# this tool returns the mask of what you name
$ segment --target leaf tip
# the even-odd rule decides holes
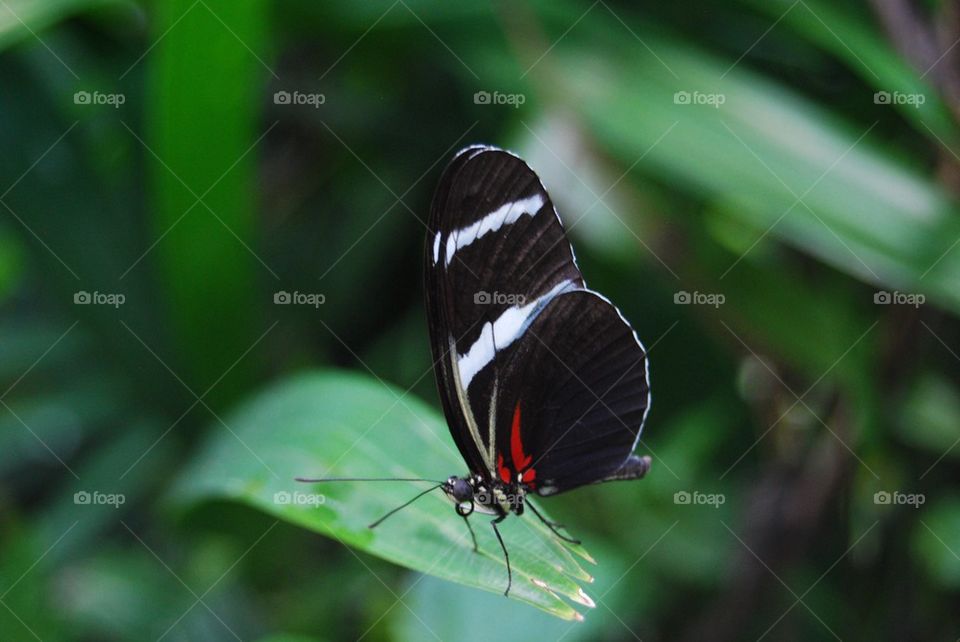
[[[590,596],[584,592],[582,588],[578,588],[577,597],[576,601],[581,604],[590,608],[596,608],[596,603]]]

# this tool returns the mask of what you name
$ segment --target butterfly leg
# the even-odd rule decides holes
[[[508,552],[506,548],[503,540],[496,525],[505,519],[506,515],[501,515],[491,521],[491,524],[498,540],[503,551],[508,573],[508,585],[503,595],[508,596],[512,584],[512,575]]]
[[[540,520],[545,525],[561,540],[574,544],[581,544],[580,540],[561,534],[558,529],[564,525],[546,519],[536,508],[533,503],[528,501],[526,504]]]
[[[473,545],[473,551],[475,554],[478,550],[477,542],[474,531],[467,516],[461,515],[470,533],[472,539]]]

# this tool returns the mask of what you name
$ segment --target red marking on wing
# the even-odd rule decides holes
[[[513,417],[511,435],[511,453],[514,466],[517,471],[520,471],[530,464],[532,457],[525,455],[521,439],[521,415],[520,404],[518,401]]]
[[[532,468],[525,470],[532,463],[532,456],[525,453],[521,437],[521,415],[520,402],[518,401],[514,412],[511,430],[511,455],[515,470],[522,473],[522,479],[524,483],[531,486],[536,477],[536,471]]]
[[[510,483],[511,471],[505,466],[502,453],[498,454],[497,465],[499,473],[501,480],[505,483]]]

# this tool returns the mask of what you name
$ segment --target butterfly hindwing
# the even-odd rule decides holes
[[[590,290],[578,290],[557,295],[524,333],[522,339],[502,353],[503,373],[498,392],[498,475],[502,481],[520,481],[530,489],[545,496],[598,481],[615,474],[635,449],[649,404],[649,391],[646,356],[632,329],[608,300]]]

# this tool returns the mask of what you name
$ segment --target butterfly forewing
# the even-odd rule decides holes
[[[542,308],[550,294],[565,288],[582,287],[583,282],[553,205],[535,173],[519,158],[500,149],[474,147],[464,150],[450,163],[441,180],[432,206],[426,252],[427,300],[431,340],[445,412],[459,449],[474,472],[493,470],[491,412],[498,347],[506,346],[521,334],[523,326]]]

